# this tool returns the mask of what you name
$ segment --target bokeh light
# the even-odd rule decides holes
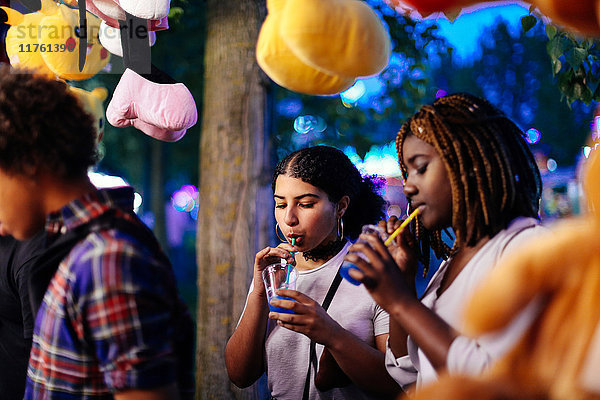
[[[356,166],[362,174],[369,175],[376,175],[385,177],[396,176],[400,176],[400,170],[397,157],[395,142],[391,142],[386,145],[380,146],[374,146],[368,151],[363,159],[358,156],[355,149],[351,147],[347,147],[344,152]]]
[[[402,82],[403,73],[403,69],[398,65],[390,64],[386,70],[381,74],[381,78],[391,86],[399,86]]]
[[[318,116],[307,115],[303,115],[296,118],[293,125],[295,131],[301,134],[307,134],[311,132],[316,132],[321,133],[328,127],[324,119]]]
[[[113,188],[118,187],[131,186],[122,177],[110,175],[99,172],[89,171],[88,176],[92,184],[99,189],[106,188]],[[138,213],[143,201],[142,197],[139,193],[135,192],[134,195],[134,212]]]
[[[401,218],[403,214],[403,212],[399,205],[395,204],[393,204],[388,207],[387,212],[388,217],[395,216],[398,218]]]
[[[438,90],[437,91],[435,97],[437,99],[446,96],[448,94],[446,90],[440,89]]]
[[[195,210],[197,216],[197,210],[199,203],[199,193],[197,187],[193,185],[183,185],[180,189],[174,192],[171,197],[171,202],[174,209],[180,212],[189,212],[191,213]]]
[[[548,171],[552,172],[556,170],[557,168],[557,162],[552,158],[548,158],[547,163],[547,165]]]
[[[527,142],[527,143],[532,144],[530,145],[536,144],[540,141],[541,137],[541,133],[535,128],[529,128],[525,133],[525,138]]]
[[[92,184],[98,188],[106,188],[117,187],[128,186],[128,183],[122,178],[118,176],[113,176],[98,172],[89,172],[88,175]]]
[[[365,93],[366,89],[364,84],[362,80],[357,80],[355,84],[345,91],[340,94],[342,102],[351,104],[357,102]]]
[[[600,116],[595,116],[591,122],[592,140],[597,140],[600,136]]]
[[[138,210],[141,206],[143,201],[142,198],[142,197],[139,193],[135,192],[134,195],[134,211]]]
[[[290,97],[283,99],[279,102],[277,106],[277,110],[279,114],[285,117],[290,118],[297,116],[301,110],[303,106],[302,101],[299,99]]]

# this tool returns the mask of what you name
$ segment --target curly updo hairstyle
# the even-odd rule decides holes
[[[277,164],[272,181],[272,188],[275,192],[275,183],[279,175],[286,175],[294,178],[298,178],[324,191],[332,202],[336,203],[346,194],[350,200],[349,205],[343,217],[344,233],[349,239],[354,240],[360,235],[362,225],[376,223],[386,215],[384,210],[386,202],[378,192],[379,188],[373,177],[362,177],[359,171],[343,152],[335,148],[327,146],[316,146],[298,150],[288,155]]]
[[[86,173],[88,168],[97,162],[98,156],[95,140],[96,137],[92,117],[82,109],[78,101],[69,91],[66,82],[46,78],[25,70],[13,70],[8,65],[0,66],[0,168],[7,173],[31,176],[41,171],[50,171],[58,177],[68,180],[82,177]]]
[[[481,238],[487,236],[491,237],[506,227],[515,217],[537,217],[541,195],[541,176],[534,157],[520,128],[503,113],[486,100],[466,93],[458,93],[439,98],[431,105],[425,105],[403,125],[397,135],[396,142],[399,162],[404,180],[407,175],[402,149],[406,137],[412,135],[433,146],[440,156],[448,174],[452,191],[452,224],[456,238],[452,249],[442,241],[440,230],[429,232],[417,222],[417,239],[421,242],[422,253],[428,264],[429,246],[433,249],[437,257],[446,257],[463,245],[473,245]]]

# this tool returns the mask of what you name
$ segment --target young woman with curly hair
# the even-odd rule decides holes
[[[275,220],[287,241],[276,247],[267,247],[257,253],[254,266],[254,277],[241,319],[226,348],[226,364],[230,378],[238,386],[246,388],[266,372],[272,397],[280,400],[321,399],[362,399],[378,398],[397,395],[399,388],[385,370],[384,361],[385,342],[388,336],[388,316],[371,298],[365,288],[342,280],[327,311],[321,305],[336,275],[352,240],[357,238],[364,224],[375,223],[384,217],[384,200],[376,191],[373,181],[367,177],[363,178],[345,154],[332,147],[316,146],[291,153],[277,165],[272,182],[275,202]],[[294,263],[299,273],[295,290],[280,290],[279,294],[294,300],[271,300],[271,305],[292,310],[294,314],[270,312],[261,273],[266,266],[281,259]],[[314,361],[307,376],[312,349],[311,341],[315,343]],[[295,246],[290,245],[294,238]]]

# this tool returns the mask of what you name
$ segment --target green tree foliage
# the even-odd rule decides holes
[[[548,22],[545,26],[546,35],[548,39],[546,49],[549,56],[553,74],[557,77],[558,86],[564,99],[569,105],[579,100],[588,105],[594,100],[600,100],[600,69],[598,65],[600,60],[600,44],[597,40],[579,36],[571,32],[562,29]],[[523,30],[527,32],[535,27],[543,24],[541,15],[530,8],[530,14],[521,18]]]
[[[481,54],[467,64],[456,64],[450,57],[442,63],[443,67],[436,74],[437,85],[449,91],[468,91],[487,98],[507,114],[524,130],[534,127],[541,132],[542,138],[539,144],[533,146],[534,150],[538,149],[546,153],[561,165],[573,165],[590,130],[590,122],[593,112],[592,105],[588,106],[581,101],[572,100],[570,105],[561,99],[564,92],[560,84],[560,76],[557,80],[547,54],[548,41],[543,24],[538,24],[525,31],[511,26],[500,19],[495,25],[482,33],[480,39]],[[528,24],[526,19],[522,25]]]

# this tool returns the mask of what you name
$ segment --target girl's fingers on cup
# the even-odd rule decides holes
[[[271,305],[275,307],[287,309],[291,310],[293,309],[296,302],[292,300],[290,300],[279,298],[272,298],[270,302]],[[284,296],[287,297],[289,296]]]
[[[353,252],[347,254],[343,259],[347,261],[361,269],[365,270],[369,270],[373,269],[372,263],[365,260],[356,253],[362,253],[371,261],[377,258],[372,255],[369,258],[369,254],[373,251],[369,245],[364,243],[355,243]]]
[[[396,229],[400,226],[401,222],[396,216],[391,216],[386,222],[386,232],[389,234],[393,233]]]
[[[375,236],[366,235],[365,241],[367,242],[363,250],[361,250],[365,256],[369,259],[372,265],[376,263],[386,262],[392,258],[387,247],[380,238]]]
[[[351,268],[348,270],[348,274],[354,279],[360,282],[362,282],[365,276],[364,272],[362,272],[362,270],[358,268]]]
[[[297,301],[298,302],[306,302],[304,301],[309,300],[311,299],[307,296],[296,290],[290,289],[277,289],[275,292],[276,295],[278,295],[291,298]]]

